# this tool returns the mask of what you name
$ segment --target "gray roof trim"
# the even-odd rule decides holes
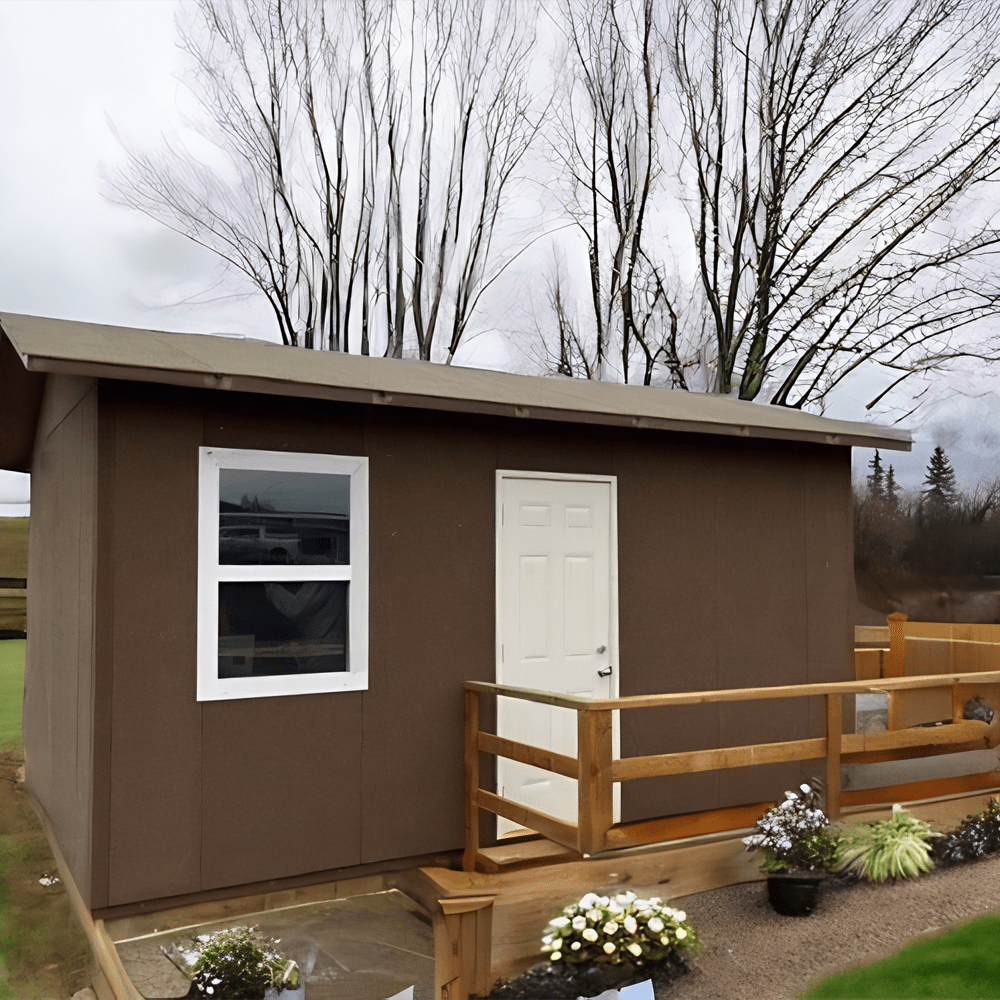
[[[51,372],[216,389],[549,420],[824,443],[909,451],[912,439],[908,431],[857,422],[836,421],[789,408],[765,405],[715,395],[554,377],[526,376],[420,362],[313,351],[227,337],[142,330],[0,313],[0,325],[29,371]]]

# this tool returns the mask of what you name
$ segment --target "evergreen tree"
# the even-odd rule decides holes
[[[899,500],[898,495],[901,489],[899,485],[895,480],[893,467],[890,463],[885,479],[884,492],[885,503],[888,509],[892,514],[898,512],[899,506]]]
[[[943,448],[936,446],[929,462],[922,492],[921,508],[924,515],[932,519],[947,517],[953,513],[958,499],[955,473],[949,462]]]
[[[874,471],[867,477],[867,481],[870,497],[876,500],[881,500],[885,498],[885,475],[882,467],[882,463],[878,449],[876,449],[874,457],[867,465]]]

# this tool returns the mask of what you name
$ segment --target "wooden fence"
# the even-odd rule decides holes
[[[664,694],[592,700],[537,690],[473,681],[465,683],[466,836],[463,868],[473,872],[479,853],[479,812],[483,809],[520,824],[585,857],[612,848],[641,846],[658,840],[644,839],[643,827],[655,837],[656,824],[635,824],[631,831],[615,826],[613,818],[613,783],[641,778],[710,771],[758,764],[826,758],[827,811],[833,820],[841,814],[840,764],[909,758],[995,746],[1000,728],[1000,711],[992,726],[978,720],[963,720],[962,713],[969,686],[1000,682],[1000,671],[885,678],[875,681],[855,681]],[[735,747],[613,759],[612,712],[654,707],[809,697],[824,696],[826,703],[826,736]],[[868,734],[843,733],[841,709],[843,695],[948,687],[952,693],[952,724],[930,728],[918,727]],[[483,694],[505,696],[577,711],[577,758],[500,737],[480,730],[480,699]],[[490,753],[578,780],[578,817],[575,825],[480,788],[479,752]]]

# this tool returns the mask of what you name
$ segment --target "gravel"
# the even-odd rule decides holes
[[[871,963],[894,953],[915,938],[990,913],[1000,911],[1000,856],[934,870],[918,878],[880,884],[864,882],[847,883],[831,877],[822,884],[816,910],[808,917],[783,917],[774,912],[767,901],[766,882],[746,883],[672,900],[670,904],[682,907],[704,943],[704,951],[693,960],[691,972],[657,993],[658,1000],[730,1000],[744,997],[759,1000],[793,1000],[820,979],[836,971]]]

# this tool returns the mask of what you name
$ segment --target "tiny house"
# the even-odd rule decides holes
[[[0,467],[32,473],[28,637],[23,729],[28,787],[44,811],[86,906],[98,917],[239,893],[251,886],[320,881],[455,859],[463,844],[463,684],[470,679],[596,697],[854,679],[851,446],[909,449],[905,432],[716,396],[318,352],[221,337],[164,333],[3,314]],[[823,710],[770,702],[752,712],[727,703],[628,713],[613,733],[617,752],[638,755],[823,735]],[[807,761],[631,781],[615,799],[621,822],[708,810],[768,798],[809,770]],[[572,781],[510,760],[487,778],[507,795],[555,817],[575,809]],[[572,754],[575,735],[560,708],[500,698],[498,733]]]

